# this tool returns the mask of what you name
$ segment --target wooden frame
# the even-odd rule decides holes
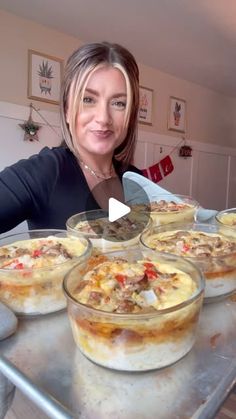
[[[153,90],[145,87],[140,86],[139,90],[140,96],[140,101],[139,112],[138,121],[143,124],[152,125],[152,117],[153,109],[152,111],[153,105]]]
[[[186,101],[183,99],[178,98],[173,96],[171,96],[169,101],[168,122],[168,129],[170,130],[177,131],[183,133],[187,132],[186,131]]]
[[[61,83],[62,71],[62,66],[63,60],[55,57],[38,52],[33,50],[28,50],[28,98],[50,103],[55,104],[59,104]]]

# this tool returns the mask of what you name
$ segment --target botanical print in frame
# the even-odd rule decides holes
[[[59,104],[61,83],[62,71],[62,66],[63,60],[32,50],[28,50],[28,98],[46,102],[55,104]]]
[[[153,95],[153,90],[151,89],[140,86],[139,90],[140,96],[139,114],[138,119],[139,122],[145,124],[152,125],[152,115]]]
[[[171,130],[181,132],[181,133],[185,133],[186,129],[186,101],[182,99],[175,97],[171,96],[173,97],[170,97],[169,107],[168,124],[168,129]]]

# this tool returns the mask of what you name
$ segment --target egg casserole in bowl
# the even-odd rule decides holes
[[[188,353],[194,344],[197,324],[203,297],[204,281],[198,268],[183,258],[171,255],[158,254],[152,251],[145,252],[145,257],[140,249],[132,249],[127,251],[111,252],[91,258],[85,263],[79,263],[66,275],[63,285],[68,304],[68,313],[75,343],[84,355],[94,362],[106,367],[118,370],[133,371],[140,371],[156,369],[172,364]]]
[[[92,210],[90,211],[82,212],[74,215],[69,218],[66,223],[67,230],[69,235],[72,236],[78,237],[82,236],[90,240],[94,248],[103,252],[119,250],[137,246],[139,243],[139,238],[141,233],[147,226],[151,227],[152,221],[149,215],[133,211],[127,215],[113,222],[109,222],[108,212],[104,210]]]
[[[206,301],[213,301],[214,298],[219,298],[228,296],[236,290],[236,238],[233,230],[224,226],[224,229],[218,225],[210,224],[197,224],[199,223],[185,224],[174,223],[169,225],[157,227],[144,231],[140,238],[140,240],[143,250],[150,248],[160,252],[166,252],[186,258],[197,265],[202,271],[206,280],[205,295]]]
[[[78,238],[68,237],[66,231],[62,230],[34,230],[4,237],[0,241],[0,300],[12,309],[15,313],[23,315],[33,315],[50,313],[65,308],[66,302],[62,289],[62,280],[68,270],[81,260],[85,260],[91,254],[91,244],[86,238]]]
[[[153,225],[159,226],[160,225],[167,224],[175,222],[190,222],[195,220],[196,215],[199,204],[193,198],[183,195],[160,194],[150,196],[150,202],[142,203],[132,203],[131,199],[126,205],[130,205],[131,209],[137,212],[146,213],[150,215],[153,221]]]

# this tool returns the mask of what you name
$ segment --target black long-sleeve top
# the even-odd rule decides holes
[[[27,221],[29,229],[37,229],[52,228],[65,229],[66,220],[72,215],[81,212],[99,208],[98,204],[92,195],[84,175],[73,153],[68,149],[64,147],[55,147],[51,149],[45,147],[40,153],[27,159],[24,159],[4,169],[0,174],[0,233],[6,232],[25,220]],[[114,161],[115,169],[120,179],[123,173],[119,162]],[[139,173],[141,172],[133,166],[129,166],[127,170]]]

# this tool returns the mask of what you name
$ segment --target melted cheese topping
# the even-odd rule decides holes
[[[86,250],[84,244],[77,238],[59,238],[52,236],[46,238],[32,239],[19,241],[7,246],[0,247],[0,269],[15,270],[42,268],[53,266],[60,264],[80,256]]]
[[[103,262],[87,272],[78,285],[73,295],[79,302],[97,309],[109,312],[126,313],[146,313],[174,306],[189,299],[195,292],[197,287],[190,275],[167,264],[160,263],[147,260],[142,260],[131,263],[123,259],[115,259],[115,258]]]
[[[152,235],[146,239],[146,245],[159,251],[173,253],[180,256],[195,257],[214,257],[228,255],[236,251],[236,239],[224,237],[223,235],[196,231],[174,230],[176,231],[165,232]]]

